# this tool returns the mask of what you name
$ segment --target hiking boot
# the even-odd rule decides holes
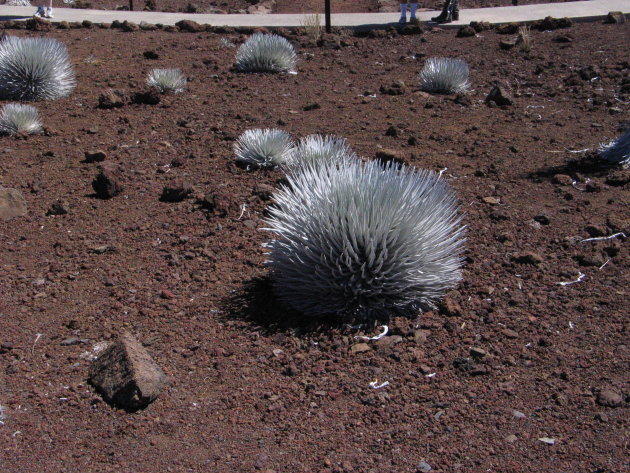
[[[53,18],[53,10],[50,6],[48,9],[47,7],[45,13],[44,17],[49,19],[52,18]]]
[[[46,14],[46,11],[44,7],[43,6],[39,6],[34,14],[34,17],[44,18]]]
[[[398,23],[402,25],[405,24],[406,24],[406,18],[405,16],[401,16]]]

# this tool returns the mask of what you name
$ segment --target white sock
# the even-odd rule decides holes
[[[410,18],[415,18],[417,8],[418,4],[416,3],[411,3]]]
[[[401,17],[406,18],[407,4],[405,3],[401,3],[400,5],[401,13]]]

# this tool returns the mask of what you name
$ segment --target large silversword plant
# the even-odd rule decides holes
[[[426,61],[422,70],[419,75],[421,89],[426,92],[433,93],[449,94],[458,93],[466,93],[470,87],[469,76],[469,68],[467,62],[461,59],[435,57],[431,57]]]
[[[267,229],[275,233],[277,237],[269,243],[269,262],[275,291],[281,301],[307,315],[316,316],[331,314],[353,319],[383,319],[395,313],[404,314],[434,308],[437,301],[460,281],[465,232],[455,195],[444,180],[432,172],[370,162],[366,164],[358,160],[345,160],[300,168],[287,176],[289,184],[275,194],[276,206],[271,208]]]
[[[255,33],[246,40],[239,48],[236,55],[236,68],[242,72],[270,72],[274,73],[285,72],[295,73],[297,58],[295,50],[289,41],[282,37],[274,34],[269,34]]]
[[[65,46],[57,40],[50,38],[24,38],[8,36],[0,44],[0,98],[4,99],[33,101],[42,100],[54,100],[68,96],[73,90],[76,84],[74,72],[69,55]]]

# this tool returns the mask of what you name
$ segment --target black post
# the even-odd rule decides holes
[[[330,0],[325,0],[325,29],[326,33],[331,33],[331,13]]]

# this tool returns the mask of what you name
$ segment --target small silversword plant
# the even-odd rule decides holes
[[[252,168],[271,168],[287,164],[291,157],[291,153],[293,146],[293,141],[291,137],[287,132],[277,129],[251,129],[246,131],[239,137],[234,146],[234,150],[237,162]]]
[[[309,165],[311,166],[329,162],[336,162],[357,157],[344,138],[336,136],[313,134],[305,137],[301,139],[291,153],[291,158],[288,165],[292,168]]]
[[[282,37],[274,34],[269,34],[255,33],[246,40],[239,48],[236,55],[236,67],[239,71],[246,72],[270,72],[274,73],[283,72],[295,72],[297,57],[295,50],[289,41]]]
[[[68,96],[76,85],[75,77],[70,58],[65,46],[57,40],[50,38],[25,38],[8,36],[0,44],[0,98],[15,100],[53,100]]]
[[[0,134],[7,135],[12,135],[20,133],[33,134],[38,133],[42,131],[42,125],[39,118],[39,114],[37,108],[29,105],[15,104],[6,104],[0,112]]]
[[[155,88],[161,93],[180,93],[184,91],[186,83],[186,79],[181,70],[176,68],[164,69],[155,68],[149,73],[147,79],[147,85],[150,87]]]
[[[600,157],[613,164],[620,164],[623,166],[630,166],[630,128],[617,139],[607,144],[600,145],[599,152]]]
[[[466,61],[459,59],[433,57],[428,59],[419,75],[421,89],[426,92],[435,93],[451,94],[456,93],[466,93],[470,86],[469,79],[469,69]]]
[[[268,229],[277,236],[268,244],[270,269],[275,291],[279,299],[291,307],[309,316],[333,314],[343,317],[365,319],[384,319],[396,313],[408,314],[420,310],[434,308],[437,301],[460,281],[465,233],[455,196],[445,181],[432,172],[371,161],[347,160],[342,162],[303,167],[287,175],[288,185],[275,193],[276,206],[269,208]]]

